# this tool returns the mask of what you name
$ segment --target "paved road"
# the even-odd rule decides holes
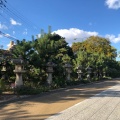
[[[79,104],[80,104],[84,103],[83,107],[78,107],[80,112],[82,109],[82,108],[87,112],[94,117],[93,113],[96,112],[93,110],[97,110],[96,113],[97,114],[98,109],[94,108],[99,105],[105,102],[110,104],[105,104],[106,108],[106,110],[111,106],[110,108],[115,107],[113,103],[115,102],[119,109],[119,99],[118,101],[119,95],[118,97],[116,96],[103,97],[99,96],[91,98],[89,98],[111,87],[120,83],[120,80],[109,80],[111,81],[106,81],[104,82],[91,84],[89,85],[79,86],[72,88],[46,94],[38,97],[28,98],[28,99],[15,102],[7,104],[0,105],[0,120],[43,120],[66,109],[78,103]],[[90,105],[91,109],[85,109],[86,105]],[[76,111],[76,117],[75,119],[79,118],[79,113],[78,115]],[[74,117],[74,111],[73,113],[68,113],[68,117],[69,116],[72,114]],[[88,102],[85,103],[85,101],[90,101],[88,100],[92,101],[90,103]],[[104,111],[104,112],[108,114],[107,111]],[[94,104],[92,106],[92,103],[96,103]],[[99,109],[102,107],[100,106],[98,107],[100,107]],[[118,111],[114,113],[116,114]],[[94,120],[98,120],[100,119],[96,119]],[[103,111],[103,109],[100,110]],[[71,118],[74,119],[74,118],[75,117]],[[112,113],[112,108],[111,111]],[[102,116],[98,117],[99,118]],[[78,119],[81,120],[83,119]],[[109,99],[110,97],[110,101]]]
[[[112,87],[105,91],[101,92],[101,93],[94,96],[95,97],[91,97],[88,99],[84,100],[84,101],[77,104],[57,114],[45,120],[120,120],[120,84],[117,85]]]

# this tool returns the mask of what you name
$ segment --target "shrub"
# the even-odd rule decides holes
[[[90,83],[90,81],[83,79],[85,80],[81,80],[81,83],[88,84],[86,83]]]
[[[26,86],[23,86],[15,88],[15,93],[21,95],[28,95],[35,94],[35,92],[33,88],[31,87]]]
[[[0,79],[0,88],[1,90],[5,90],[5,83],[3,79]]]
[[[71,86],[78,85],[82,82],[78,80],[73,80],[65,82],[67,83],[67,86]]]
[[[34,88],[30,86],[23,86],[15,88],[15,93],[19,95],[31,95],[40,94],[41,92],[45,92],[49,91],[49,88],[44,86],[39,86],[41,87]]]
[[[2,90],[0,88],[0,94],[2,94]]]
[[[61,77],[58,77],[53,80],[53,84],[55,88],[64,87],[67,85],[65,78]]]

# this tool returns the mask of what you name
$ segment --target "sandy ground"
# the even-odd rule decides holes
[[[108,81],[97,83],[81,86],[79,86],[72,88],[48,94],[37,97],[29,98],[28,99],[15,102],[7,104],[4,104],[0,106],[0,120],[43,120],[46,118],[68,108],[69,107],[94,95],[101,92],[101,91],[105,90],[110,87],[119,83],[120,83],[120,80],[111,80],[109,81]]]

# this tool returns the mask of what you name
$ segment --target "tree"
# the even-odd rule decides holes
[[[78,50],[79,52],[79,50],[82,46],[82,42],[74,42],[71,47],[72,47],[72,50],[75,54]]]
[[[31,54],[34,52],[32,44],[32,41],[27,41],[24,39],[21,41],[17,40],[17,42],[13,49],[12,48],[13,57],[16,58],[20,55],[21,55],[24,60],[29,61],[30,59]]]
[[[39,38],[35,40],[29,41],[21,40],[23,41],[17,41],[17,45],[15,46],[13,50],[13,54],[15,58],[19,56],[20,55],[22,56],[24,60],[28,61],[28,64],[24,67],[29,70],[27,72],[26,78],[30,80],[34,79],[34,82],[38,83],[39,82],[40,84],[44,82],[45,81],[47,76],[46,71],[46,65],[49,60],[53,60],[51,61],[58,65],[56,69],[55,67],[55,71],[54,78],[57,79],[59,75],[60,72],[61,74],[63,70],[63,66],[64,60],[62,59],[66,57],[71,58],[73,57],[73,53],[71,48],[69,47],[67,42],[65,40],[65,38],[64,38],[59,35],[55,34],[52,34],[48,33],[50,34],[45,34],[43,35]]]
[[[74,43],[72,47],[72,48],[76,53],[76,58],[77,59],[73,60],[73,62],[76,67],[80,64],[84,66],[85,69],[87,66],[91,66],[93,69],[94,70],[99,69],[100,74],[102,72],[104,68],[109,67],[108,64],[108,62],[113,61],[115,61],[116,56],[117,54],[116,55],[116,50],[115,48],[111,46],[110,41],[104,38],[96,36],[92,36],[90,37],[84,41],[80,43],[79,41],[77,46],[77,43]]]
[[[88,52],[102,54],[106,55],[105,56],[110,58],[113,59],[115,58],[117,54],[116,53],[116,49],[112,46],[111,45],[110,41],[104,38],[100,37],[96,36],[98,37],[93,36],[89,37],[85,42],[84,40],[84,44],[83,42],[85,48],[86,48]]]
[[[62,58],[67,55],[69,56],[67,57],[73,57],[73,53],[71,48],[69,47],[67,42],[64,40],[66,39],[57,34],[45,34],[45,35],[35,41],[34,48],[36,52],[36,53],[39,57],[39,61],[40,65],[35,66],[41,68],[41,71],[43,71],[45,75],[45,67],[44,67],[49,60],[52,60],[56,65],[57,63],[57,68],[53,68],[55,69],[54,78],[55,76],[55,80],[63,70],[63,60]]]

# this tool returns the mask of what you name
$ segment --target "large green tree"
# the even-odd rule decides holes
[[[57,64],[57,67],[53,68],[55,69],[54,75],[55,79],[58,79],[59,73],[62,73],[63,71],[63,65],[64,59],[62,58],[65,58],[67,56],[71,58],[73,57],[73,53],[71,47],[69,47],[68,43],[64,40],[66,39],[57,34],[45,34],[45,35],[38,39],[34,41],[34,48],[36,53],[39,57],[39,65],[35,66],[41,68],[41,72],[44,72],[45,75],[45,67],[46,63],[50,60],[56,64]]]
[[[74,43],[72,46],[72,48],[75,54],[76,54],[76,58],[77,59],[73,60],[75,66],[77,67],[79,64],[84,66],[85,69],[87,66],[91,66],[93,69],[94,70],[99,69],[101,71],[105,70],[105,68],[109,67],[109,68],[111,67],[107,64],[111,61],[115,61],[116,55],[117,57],[116,50],[113,46],[112,47],[110,41],[104,38],[96,36],[93,36],[89,37],[89,38],[82,42],[78,42],[78,46],[77,43]]]
[[[41,83],[45,81],[46,79],[46,65],[49,60],[53,60],[51,61],[58,65],[57,66],[55,69],[54,67],[55,71],[54,78],[57,79],[59,75],[59,73],[62,73],[63,69],[63,64],[65,60],[62,58],[66,58],[67,55],[67,58],[73,58],[73,53],[71,48],[65,40],[66,39],[57,34],[52,34],[48,33],[50,34],[45,34],[43,35],[39,38],[35,40],[29,41],[21,40],[23,41],[17,41],[17,43],[12,52],[15,58],[21,55],[26,62],[27,60],[27,64],[25,66],[26,69],[28,69],[27,73],[27,77],[25,77],[31,80],[34,79],[34,81]]]

